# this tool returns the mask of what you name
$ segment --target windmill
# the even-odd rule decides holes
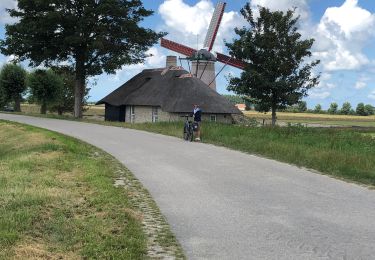
[[[204,49],[198,50],[164,38],[161,39],[161,46],[168,49],[184,55],[190,60],[192,64],[192,68],[191,72],[195,77],[199,78],[208,85],[212,89],[216,90],[216,78],[219,73],[223,70],[226,65],[229,65],[240,69],[244,69],[246,63],[242,61],[229,56],[225,55],[221,53],[215,52],[216,55],[212,54],[211,51],[214,44],[221,21],[223,16],[226,3],[222,2],[219,2],[216,7],[211,20],[204,43]],[[215,73],[215,64],[216,60],[224,64],[224,65],[217,75]]]

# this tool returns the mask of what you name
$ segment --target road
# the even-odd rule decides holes
[[[78,138],[102,149],[111,154],[128,167],[151,193],[183,247],[189,259],[375,259],[375,191],[353,184],[334,179],[283,163],[207,144],[185,142],[177,138],[128,129],[77,122],[29,117],[7,114],[0,114],[0,119],[10,120],[45,128]]]

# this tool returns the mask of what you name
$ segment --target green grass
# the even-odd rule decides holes
[[[367,116],[345,115],[317,114],[309,113],[299,113],[281,112],[277,112],[278,122],[285,123],[316,124],[326,126],[332,126],[349,127],[353,126],[366,127],[375,127],[375,116]],[[271,113],[261,113],[254,111],[245,111],[245,115],[251,118],[254,118],[261,122],[265,121],[266,124],[271,124]]]
[[[49,131],[4,121],[0,121],[0,259],[102,259],[145,259],[147,252],[147,239],[142,222],[142,216],[147,213],[140,211],[139,206],[142,202],[146,207],[151,207],[153,212],[162,222],[162,234],[156,234],[162,238],[168,238],[168,246],[174,247],[176,255],[183,258],[182,252],[155,204],[147,192],[134,178],[130,172],[111,156],[83,142]],[[131,192],[113,185],[115,178],[124,177],[133,184]],[[132,198],[135,193],[139,194],[136,199]],[[145,197],[149,198],[145,205]]]
[[[372,186],[375,186],[375,139],[373,138],[375,134],[364,130],[340,129],[310,128],[298,126],[290,127],[258,127],[254,128],[241,126],[210,123],[204,123],[202,127],[202,137],[204,142],[226,147],[237,150],[270,158],[289,163],[302,167],[307,167],[338,178],[341,178]],[[131,124],[117,123],[107,123],[105,124],[120,126],[159,133],[172,136],[181,137],[182,127],[182,123]]]

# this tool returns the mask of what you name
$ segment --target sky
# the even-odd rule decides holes
[[[314,59],[321,59],[321,64],[314,70],[315,74],[321,74],[320,84],[309,92],[309,96],[304,98],[309,108],[314,108],[318,103],[327,109],[332,101],[340,105],[348,100],[354,107],[360,102],[375,105],[375,0],[226,0],[227,4],[223,18],[213,50],[227,54],[228,51],[225,46],[224,41],[230,42],[235,37],[234,28],[248,26],[238,11],[249,1],[255,11],[258,5],[272,9],[284,11],[296,7],[296,11],[300,16],[299,30],[304,38],[315,38],[315,43],[312,49]],[[153,10],[154,14],[142,21],[141,25],[154,30],[168,32],[166,38],[194,48],[202,48],[206,32],[217,0],[143,0],[145,8]],[[97,83],[91,85],[89,101],[98,101],[144,69],[161,67],[165,66],[165,59],[167,55],[179,55],[156,44],[147,51],[151,56],[142,64],[124,66],[114,74],[109,75],[105,74],[97,76],[90,81]],[[0,39],[5,37],[5,24],[16,22],[7,15],[5,8],[14,8],[17,4],[16,0],[0,0]],[[228,81],[228,75],[239,76],[241,71],[228,65],[217,77],[217,91],[222,94],[234,94],[227,91]],[[5,63],[11,59],[0,54],[0,65]],[[223,64],[216,63],[216,72],[223,68]],[[29,70],[28,63],[22,65]],[[183,61],[182,65],[187,68],[187,64]]]

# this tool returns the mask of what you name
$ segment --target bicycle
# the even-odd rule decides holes
[[[186,116],[181,116],[186,118],[184,126],[183,134],[183,138],[184,140],[192,142],[194,138],[194,129],[193,122],[189,120],[190,115],[184,115]]]

